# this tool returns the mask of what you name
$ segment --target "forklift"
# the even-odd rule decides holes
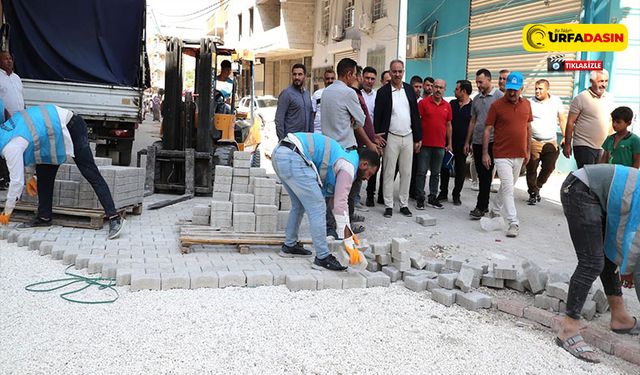
[[[259,144],[260,140],[260,128],[259,123],[236,116],[235,102],[238,70],[234,75],[232,92],[229,100],[225,100],[221,92],[216,90],[218,63],[221,59],[235,59],[242,67],[243,61],[237,58],[235,50],[221,47],[222,41],[216,37],[207,37],[198,41],[170,37],[166,43],[165,95],[162,107],[163,116],[160,140],[138,154],[147,154],[146,190],[150,192],[190,195],[211,195],[213,191],[213,183],[216,165],[231,166],[234,151],[249,151],[253,152],[252,165],[259,166],[260,160]],[[195,93],[183,93],[183,82],[182,71],[184,54],[196,58]],[[253,62],[249,61],[250,72],[253,73]]]

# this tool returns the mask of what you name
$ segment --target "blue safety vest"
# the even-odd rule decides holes
[[[2,123],[6,121],[5,116],[5,108],[4,101],[0,99],[0,123]]]
[[[316,133],[306,133],[301,132],[292,134],[299,140],[303,147],[303,152],[307,159],[314,164],[322,184],[322,192],[325,197],[333,196],[335,192],[336,179],[336,175],[333,168],[334,164],[340,159],[344,159],[354,166],[354,178],[356,178],[359,164],[359,157],[357,151],[347,151],[336,141],[326,136]]]
[[[640,225],[640,182],[638,170],[620,165],[616,165],[610,188],[607,205],[607,218],[604,247],[606,256],[620,267],[620,273],[624,275],[632,273],[636,267],[640,267],[640,236],[635,236]]]
[[[60,118],[54,105],[48,104],[31,108],[15,113],[11,118],[0,125],[0,151],[15,137],[22,137],[28,141],[29,145],[25,151],[23,157],[25,166],[31,166],[37,164],[45,164],[62,165],[66,160],[66,153]]]

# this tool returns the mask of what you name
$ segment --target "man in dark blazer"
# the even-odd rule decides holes
[[[393,60],[390,65],[390,70],[392,78],[390,83],[380,88],[377,93],[374,112],[374,126],[377,134],[383,134],[387,141],[383,158],[383,191],[385,207],[384,217],[391,217],[393,212],[394,175],[397,166],[399,170],[400,186],[399,196],[401,213],[406,216],[413,216],[408,207],[409,191],[413,154],[420,150],[422,137],[422,132],[416,97],[413,88],[402,80],[404,73],[404,62],[400,60]]]

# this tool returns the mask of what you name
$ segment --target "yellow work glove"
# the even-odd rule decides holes
[[[9,214],[3,213],[1,214],[0,215],[0,225],[8,225],[9,221],[11,215]]]
[[[354,234],[352,237],[346,238],[343,241],[345,249],[349,256],[349,263],[352,265],[359,264],[361,261],[361,257],[360,253],[356,247],[356,242],[357,238]],[[354,239],[355,236],[355,241]]]
[[[37,195],[38,191],[37,184],[37,180],[35,176],[32,176],[28,181],[26,185],[26,188],[27,194],[31,196],[31,197],[35,197]]]

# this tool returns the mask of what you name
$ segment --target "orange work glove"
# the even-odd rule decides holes
[[[37,184],[37,180],[35,176],[32,176],[28,181],[26,185],[26,188],[27,194],[31,196],[31,197],[35,197],[37,195],[38,191]]]
[[[3,213],[4,214],[0,214],[0,225],[8,225],[9,221],[11,215]]]
[[[360,253],[356,247],[356,244],[354,240],[355,234],[354,236],[344,239],[344,245],[345,249],[349,256],[349,263],[353,265],[358,264],[361,262],[361,257]]]

